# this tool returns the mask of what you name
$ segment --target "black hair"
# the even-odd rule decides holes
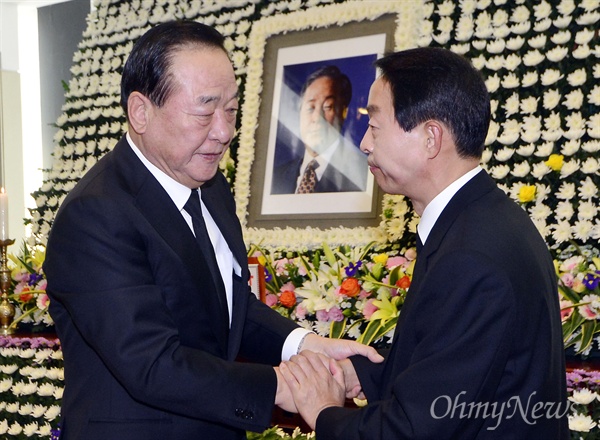
[[[123,69],[121,81],[121,106],[127,116],[127,100],[133,91],[137,91],[152,101],[156,106],[161,107],[169,96],[173,87],[170,72],[173,56],[176,51],[187,46],[196,46],[220,49],[227,53],[224,47],[224,37],[216,30],[206,25],[193,21],[180,20],[166,22],[153,27],[140,37],[133,47]]]
[[[458,154],[462,157],[481,157],[491,117],[490,99],[482,76],[467,59],[446,49],[430,47],[424,47],[388,54],[374,63],[381,71],[381,78],[390,85],[396,121],[404,131],[410,131],[419,124],[429,120],[436,120],[445,124],[453,136]]]

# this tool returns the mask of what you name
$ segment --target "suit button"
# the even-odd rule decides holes
[[[254,414],[252,411],[243,409],[242,408],[238,408],[236,409],[235,410],[235,414],[236,416],[245,420],[249,420],[254,418]]]

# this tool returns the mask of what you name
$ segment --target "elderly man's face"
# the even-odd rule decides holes
[[[327,77],[320,77],[308,86],[302,99],[300,110],[300,130],[301,138],[305,145],[311,152],[315,156],[321,153],[335,141],[339,136],[342,123],[342,119],[337,109],[341,107],[336,101],[333,80]]]
[[[219,163],[233,139],[238,105],[238,90],[232,66],[226,54],[219,49],[191,47],[179,50],[174,55],[170,70],[174,86],[172,92],[162,107],[151,105],[148,109],[148,127],[142,137],[143,141],[142,149],[146,157],[155,165],[178,182],[191,188],[196,188],[212,178],[217,172]]]

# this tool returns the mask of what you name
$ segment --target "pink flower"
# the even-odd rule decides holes
[[[358,297],[360,299],[364,299],[370,296],[371,294],[371,292],[368,292],[362,289]]]
[[[328,315],[328,320],[331,321],[335,321],[339,322],[343,320],[344,318],[343,314],[340,308],[338,307],[334,307],[329,310]]]
[[[328,312],[326,310],[322,309],[316,312],[316,317],[318,321],[324,322],[328,322],[329,320]]]
[[[265,301],[266,305],[270,307],[272,307],[277,304],[278,300],[278,297],[275,295],[271,293],[268,293],[266,296]]]
[[[364,315],[366,319],[370,319],[374,312],[375,312],[379,309],[372,303],[376,300],[374,299],[369,299],[366,303],[363,308],[363,315]]]
[[[44,290],[45,292],[47,285],[47,280],[45,279],[43,279],[37,284],[36,289],[39,290]]]
[[[300,320],[304,319],[306,316],[307,311],[305,307],[304,307],[301,302],[296,308],[295,310],[296,318]]]
[[[571,273],[566,273],[561,276],[561,280],[564,285],[568,287],[573,287],[574,277]]]
[[[560,308],[561,322],[565,321],[571,316],[573,312],[573,308],[568,306],[573,306],[572,302],[566,300],[562,300],[561,302],[560,300]]]
[[[407,262],[408,261],[405,257],[399,256],[389,257],[386,263],[386,264],[387,269],[392,269],[392,268],[403,264]]]
[[[288,282],[281,286],[280,291],[280,292],[289,291],[294,292],[296,287],[294,285],[292,282]]]
[[[36,303],[37,307],[41,310],[43,310],[47,309],[49,301],[47,294],[39,294]]]
[[[599,315],[588,305],[584,305],[586,306],[581,306],[578,308],[581,315],[585,318],[589,320],[593,320],[598,318]]]
[[[280,275],[284,274],[286,271],[286,265],[291,263],[290,262],[287,258],[283,258],[283,259],[276,260],[274,263],[275,269],[277,274]],[[291,289],[286,289],[289,290]]]

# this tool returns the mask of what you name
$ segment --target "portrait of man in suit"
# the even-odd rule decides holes
[[[352,84],[348,76],[335,65],[330,64],[321,67],[311,73],[306,79],[300,92],[298,113],[301,154],[293,156],[290,160],[274,166],[271,190],[271,194],[299,194],[365,191],[367,179],[367,171],[366,156],[355,146],[350,138],[344,136],[342,128],[346,119],[352,95]]]

